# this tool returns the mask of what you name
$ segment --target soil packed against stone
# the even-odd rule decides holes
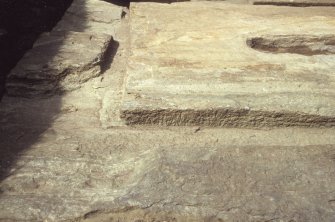
[[[163,125],[197,125],[247,127],[320,126],[335,126],[335,73],[334,37],[335,23],[335,7],[310,7],[306,8],[267,6],[239,5],[220,2],[186,2],[169,4],[133,3],[130,9],[131,25],[131,46],[124,97],[121,109],[121,116],[128,125],[146,124]],[[191,18],[198,17],[196,22]]]

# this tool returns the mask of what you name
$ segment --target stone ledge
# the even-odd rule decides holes
[[[335,77],[333,71],[335,67],[335,55],[331,53],[334,49],[334,45],[327,45],[326,49],[316,41],[334,37],[335,7],[306,8],[242,5],[237,5],[220,2],[189,2],[166,5],[150,3],[131,4],[131,50],[128,65],[128,76],[120,115],[128,125],[141,124],[231,126],[244,127],[319,126],[330,127],[335,125]],[[278,49],[269,49],[269,42],[266,51],[253,48],[247,40],[265,37],[268,42],[275,41]],[[293,40],[291,45],[282,44],[282,40],[286,38],[308,40],[298,46],[299,41]],[[314,49],[317,45],[321,49]]]
[[[80,84],[91,78],[98,76],[101,72],[101,65],[104,60],[104,55],[112,41],[112,36],[103,34],[98,35],[86,33],[72,32],[56,32],[48,33],[41,36],[39,40],[34,44],[34,48],[27,53],[19,62],[15,68],[11,71],[7,81],[7,91],[9,96],[31,96],[39,94],[46,94],[57,91],[71,90],[80,87]]]
[[[112,46],[115,26],[121,19],[123,8],[101,0],[75,0],[69,8],[62,19],[50,33],[44,33],[35,43],[33,47],[19,62],[9,75],[6,86],[8,95],[28,97],[36,95],[42,95],[79,88],[82,83],[101,74],[103,67],[101,67],[105,60],[104,56]]]

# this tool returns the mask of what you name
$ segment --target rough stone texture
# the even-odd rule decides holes
[[[335,213],[335,128],[286,128],[266,130],[242,129],[225,129],[198,127],[159,127],[155,126],[113,127],[110,123],[118,120],[126,71],[125,65],[129,51],[127,15],[120,24],[106,25],[106,29],[115,29],[115,41],[119,43],[111,67],[100,76],[83,83],[80,89],[43,99],[31,98],[5,97],[0,106],[0,221],[35,221],[137,222],[235,222],[245,221],[308,222],[333,222]]]
[[[115,29],[120,22],[123,13],[122,7],[119,7],[101,0],[88,0],[90,1],[82,0],[75,0],[71,6],[66,12],[64,16],[54,29],[58,31],[65,31],[69,30],[79,32],[104,33],[111,35],[115,35]],[[85,21],[84,23],[78,22],[79,21]],[[109,25],[109,28],[106,28],[106,25]]]
[[[194,125],[251,127],[284,126],[335,126],[335,86],[334,82],[335,58],[334,50],[335,8],[327,7],[296,8],[291,7],[234,5],[221,2],[194,2],[173,4],[135,3],[131,5],[131,47],[124,98],[120,114],[127,124]],[[197,17],[197,23],[190,18]],[[255,41],[260,38],[267,41]]]
[[[334,129],[286,129],[264,130],[176,128],[124,128],[102,129],[99,123],[98,109],[101,101],[97,99],[91,84],[87,83],[84,87],[63,97],[56,97],[46,100],[22,100],[6,97],[0,113],[0,142],[2,162],[2,167],[11,156],[16,156],[16,160],[7,172],[5,178],[0,184],[0,220],[8,218],[17,221],[64,221],[112,221],[133,222],[137,220],[152,221],[267,221],[331,222],[335,220],[335,176],[335,144]]]
[[[24,54],[27,50],[32,48],[33,44],[41,33],[46,31],[50,31],[63,15],[65,11],[72,1],[73,0],[56,0],[58,1],[50,0],[0,0],[0,100],[1,100],[5,87],[5,81],[6,77],[10,71]],[[1,32],[5,31],[6,35],[1,36]]]
[[[266,5],[287,6],[303,7],[318,6],[335,6],[335,4],[334,0],[178,0],[150,0],[152,1],[146,0],[140,0],[131,2],[155,2],[166,3],[181,2],[185,2],[189,1],[193,2],[197,2],[212,1],[210,2],[216,1],[227,2],[241,4],[247,4],[262,5]]]
[[[47,94],[79,88],[80,84],[88,80],[101,74],[104,70],[105,63],[110,62],[108,58],[105,62],[105,56],[113,56],[110,55],[113,42],[111,34],[114,34],[115,23],[119,23],[121,18],[122,8],[103,1],[93,0],[86,1],[80,0],[75,0],[73,4],[66,13],[63,20],[49,33],[44,34],[40,38],[34,45],[33,49],[26,54],[8,76],[7,87],[8,94],[12,96],[27,96]]]
[[[53,32],[50,34],[45,34],[34,44],[34,48],[28,52],[25,56],[11,72],[7,81],[7,90],[9,95],[15,95],[30,96],[38,94],[54,92],[58,90],[68,90],[78,88],[80,84],[91,78],[98,76],[101,72],[101,65],[104,59],[104,55],[112,39],[110,35],[91,35],[86,33],[72,32]]]
[[[300,7],[315,6],[335,6],[335,4],[334,0],[250,0],[253,4],[258,5],[269,5],[288,6],[296,6]]]

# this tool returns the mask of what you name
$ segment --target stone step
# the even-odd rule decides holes
[[[28,97],[36,95],[47,94],[58,91],[71,90],[80,87],[80,84],[91,78],[98,76],[101,72],[100,64],[104,61],[104,55],[107,50],[112,39],[110,35],[101,34],[97,35],[88,33],[72,32],[61,32],[53,31],[53,32],[42,35],[33,46],[35,47],[25,55],[11,72],[8,78],[6,87],[8,95],[13,96],[21,96]]]
[[[325,127],[335,126],[335,43],[334,29],[335,7],[316,7],[306,8],[265,6],[237,5],[220,2],[187,2],[173,4],[133,3],[130,10],[131,24],[131,48],[127,72],[127,80],[121,110],[121,118],[129,125],[147,124],[152,125],[193,125],[247,127],[280,127],[284,126]]]
[[[32,49],[26,53],[9,75],[6,86],[8,95],[13,96],[22,96],[27,97],[71,90],[78,88],[84,82],[103,73],[104,62],[110,59],[104,57],[109,55],[109,49],[112,48],[114,31],[115,26],[121,19],[123,8],[104,1],[98,0],[75,0],[65,14],[63,18],[51,32],[43,34],[35,43]]]

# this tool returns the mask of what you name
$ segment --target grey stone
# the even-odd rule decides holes
[[[98,76],[101,72],[101,66],[104,60],[104,56],[108,48],[112,41],[111,35],[101,34],[97,35],[88,33],[70,32],[59,32],[55,31],[50,33],[45,33],[34,45],[33,49],[28,52],[19,62],[15,68],[11,71],[7,81],[7,90],[9,95],[16,96],[30,96],[38,94],[46,94],[51,92],[69,90],[77,88],[84,82],[91,78]]]
[[[54,29],[58,31],[71,31],[82,32],[99,33],[103,33],[111,35],[115,35],[115,29],[117,24],[120,23],[123,11],[122,7],[100,0],[74,0],[74,1],[61,20]]]
[[[64,112],[52,127],[39,136],[39,140],[21,155],[13,167],[10,175],[0,183],[0,219],[7,219],[31,221],[114,221],[126,222],[140,220],[147,222],[154,221],[192,221],[196,222],[211,221],[264,221],[279,218],[283,221],[299,221],[332,222],[335,218],[334,202],[335,197],[334,136],[334,129],[287,129],[263,130],[229,129],[202,129],[195,133],[195,129],[189,128],[166,129],[162,128],[118,128],[107,130],[100,128],[95,119],[89,118],[97,108],[86,96],[85,100],[76,98],[78,111]],[[8,122],[4,128],[8,130],[0,136],[0,146],[13,150],[17,148],[16,139],[24,133],[20,143],[24,144],[30,141],[38,125],[26,126],[11,121],[12,127]],[[31,100],[19,106],[27,106],[18,113],[20,121],[33,112],[49,110],[52,100],[32,104]]]
[[[63,221],[108,222],[112,221],[127,222],[217,222],[221,221],[234,222],[246,221],[257,222],[261,221],[330,222],[335,221],[335,164],[335,128],[304,128],[288,127],[272,129],[227,129],[203,127],[169,127],[153,126],[104,128],[104,122],[110,121],[109,117],[118,115],[117,108],[123,96],[122,91],[123,82],[127,77],[125,71],[128,55],[129,26],[126,17],[122,22],[122,31],[118,30],[115,40],[120,44],[110,69],[105,72],[103,76],[84,83],[80,89],[46,99],[30,98],[5,97],[0,106],[0,221]],[[283,51],[285,47],[277,36],[271,39],[264,34],[261,41],[256,41],[255,48],[251,48],[244,42],[247,49],[262,54],[260,45],[267,45],[268,40],[276,43]],[[199,21],[192,18],[195,25]],[[321,16],[313,19],[325,19]],[[156,48],[151,47],[146,53]],[[170,25],[166,22],[163,28]],[[245,18],[241,12],[240,17]]]
[[[96,0],[75,0],[67,11],[62,19],[50,33],[43,34],[34,45],[34,46],[21,60],[8,76],[7,86],[8,95],[13,96],[22,96],[29,97],[35,95],[42,95],[71,90],[79,88],[82,83],[101,74],[106,63],[110,62],[110,58],[105,61],[104,56],[109,53],[113,43],[112,37],[114,34],[122,15],[123,8],[104,1]]]
[[[253,4],[258,5],[269,5],[288,6],[296,6],[300,7],[317,6],[335,6],[335,2],[332,0],[250,0]]]
[[[169,125],[195,125],[245,127],[312,126],[324,126],[329,127],[335,125],[335,74],[335,43],[334,26],[335,7],[312,7],[306,8],[267,6],[239,5],[220,2],[211,3],[205,2],[188,2],[171,4],[135,3],[131,5],[131,45],[125,94],[121,109],[121,117],[130,125],[144,124]],[[197,22],[191,19],[197,17]]]

